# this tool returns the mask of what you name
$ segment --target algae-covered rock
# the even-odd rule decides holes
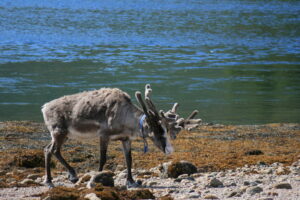
[[[141,189],[137,190],[134,190],[126,191],[123,192],[123,197],[125,197],[127,199],[134,199],[132,200],[139,199],[155,199],[155,197],[150,190],[146,189]],[[127,193],[125,195],[124,192],[125,192]]]
[[[163,164],[163,174],[164,174],[168,175],[166,176],[172,178],[176,178],[181,175],[183,174],[187,174],[190,175],[197,172],[197,170],[196,166],[189,162],[185,161],[181,161],[179,162],[172,162],[167,164]]]
[[[98,197],[102,200],[119,200],[120,198],[119,193],[118,195],[118,191],[113,188],[109,188],[105,187],[102,188],[98,187],[96,192],[95,193],[97,196]]]
[[[159,200],[174,200],[174,198],[169,195],[167,195],[160,197]]]
[[[40,167],[44,167],[45,163],[44,156],[44,154],[42,150],[23,150],[23,151],[18,154],[20,155],[16,155],[14,159],[14,162],[16,166],[20,167],[31,168]]]
[[[245,155],[263,155],[264,154],[261,150],[257,149],[253,149],[255,150],[252,150],[245,152]]]
[[[43,194],[42,193],[41,199],[61,200],[78,200],[80,199],[80,195],[78,190],[74,188],[69,188],[60,186],[52,189]]]
[[[114,185],[114,178],[113,180],[114,173],[110,171],[103,171],[101,172],[100,172],[93,174],[89,181],[87,185],[88,188],[94,188],[97,183],[101,183],[104,186],[108,186],[113,187]]]

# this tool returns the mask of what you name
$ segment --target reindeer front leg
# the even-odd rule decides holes
[[[102,171],[106,162],[106,161],[107,157],[106,159],[108,145],[109,143],[109,138],[105,137],[100,137],[100,160],[99,171]]]
[[[126,184],[128,188],[133,187],[137,187],[140,186],[136,183],[135,182],[132,177],[132,171],[131,173],[132,164],[131,147],[131,141],[128,139],[124,140],[122,140],[123,150],[126,162],[127,168],[127,182]]]

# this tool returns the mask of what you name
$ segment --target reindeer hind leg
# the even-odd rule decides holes
[[[54,186],[52,182],[51,172],[50,165],[52,154],[53,145],[54,143],[52,142],[48,144],[44,149],[45,161],[45,165],[46,177],[44,182],[46,186],[50,187],[50,188],[54,187]]]

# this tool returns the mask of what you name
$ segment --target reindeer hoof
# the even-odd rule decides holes
[[[44,181],[44,185],[48,187],[49,188],[54,188],[54,183],[53,185],[52,181],[46,180]]]
[[[78,178],[76,175],[69,174],[68,177],[68,178],[71,182],[75,184],[79,179]]]
[[[127,189],[130,188],[138,188],[142,187],[141,182],[142,181],[135,182],[131,182],[127,181],[126,185]]]

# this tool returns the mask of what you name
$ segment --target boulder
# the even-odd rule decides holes
[[[160,168],[163,175],[163,177],[176,178],[181,175],[184,174],[190,175],[196,173],[197,171],[197,170],[196,166],[189,162],[185,161],[181,161],[179,162],[174,162],[164,163],[161,168]]]

